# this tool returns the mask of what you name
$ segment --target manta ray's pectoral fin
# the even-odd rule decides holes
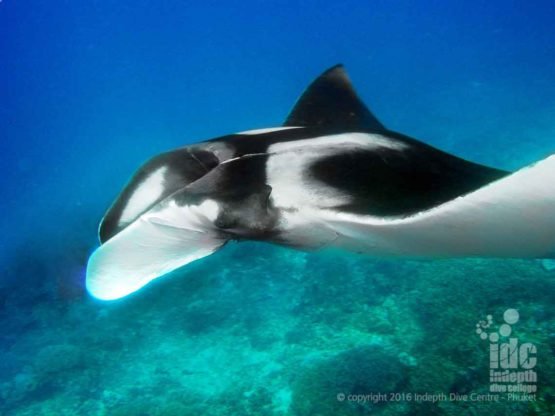
[[[370,253],[391,255],[436,257],[495,257],[518,258],[555,258],[555,154],[543,160],[490,183],[476,190],[435,207],[403,218],[389,218],[329,212],[324,212],[320,217],[340,235],[344,246],[367,247]]]
[[[212,152],[202,149],[185,147],[158,155],[143,165],[129,182],[103,218],[99,228],[99,240],[104,243],[132,223],[151,208],[168,196],[179,190],[205,175],[218,165],[218,159]]]
[[[382,132],[386,130],[382,123],[377,119],[360,99],[356,93],[342,65],[336,65],[323,73],[309,86],[298,100],[283,126],[293,126],[314,127],[318,126],[335,127],[344,129],[353,128],[359,128],[376,132]]]
[[[191,262],[209,255],[225,244],[229,240],[212,225],[218,211],[218,205],[213,201],[209,200],[196,204],[179,206],[172,197],[153,208],[98,248],[90,257],[87,268],[86,286],[89,293],[98,299],[109,300],[121,298],[138,290],[154,279]]]

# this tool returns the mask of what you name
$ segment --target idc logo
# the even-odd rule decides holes
[[[489,368],[490,392],[503,393],[508,393],[508,400],[525,400],[530,401],[535,400],[535,394],[537,390],[537,374],[534,369],[537,364],[537,347],[531,342],[522,342],[513,334],[513,327],[520,319],[519,311],[511,308],[506,310],[503,315],[503,323],[494,330],[491,330],[495,327],[492,315],[488,315],[485,320],[479,321],[476,325],[476,332],[482,340],[489,340]]]

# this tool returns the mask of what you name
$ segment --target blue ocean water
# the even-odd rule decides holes
[[[329,1],[157,2],[144,0],[51,2],[2,0],[0,4],[0,194],[2,198],[0,253],[0,414],[274,415],[427,414],[555,414],[555,310],[552,306],[555,276],[535,261],[491,260],[394,261],[343,254],[304,253],[255,243],[235,244],[164,279],[132,298],[110,304],[93,300],[83,291],[84,269],[88,256],[97,245],[97,226],[102,215],[135,170],[156,153],[236,131],[280,125],[301,92],[315,76],[336,63],[344,63],[360,95],[386,126],[468,159],[513,171],[555,152],[555,3],[546,1]],[[476,323],[490,313],[501,324],[504,311],[513,307],[520,311],[519,339],[536,345],[538,352],[536,400],[506,402],[414,399],[416,393],[480,394],[488,391],[488,348],[475,334]],[[394,392],[414,395],[377,403],[337,399],[338,395]]]

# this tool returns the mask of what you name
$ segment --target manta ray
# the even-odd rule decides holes
[[[513,173],[473,163],[391,130],[379,121],[357,95],[342,64],[324,71],[303,93],[282,126],[241,132],[186,146],[155,156],[138,170],[106,213],[99,226],[100,246],[91,254],[87,268],[86,287],[92,296],[105,300],[119,299],[136,291],[158,277],[217,251],[230,241],[256,240],[304,250],[336,248],[378,256],[423,257],[470,257],[555,258],[555,154]]]

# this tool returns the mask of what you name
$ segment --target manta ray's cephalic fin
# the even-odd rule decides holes
[[[215,214],[206,214],[217,210],[214,203],[209,201],[196,205],[178,205],[171,196],[142,215],[131,224],[108,240],[91,255],[87,267],[87,279],[86,284],[88,292],[96,298],[104,300],[112,300],[126,296],[136,291],[151,281],[184,265],[211,254],[228,241],[213,229],[212,222]]]

